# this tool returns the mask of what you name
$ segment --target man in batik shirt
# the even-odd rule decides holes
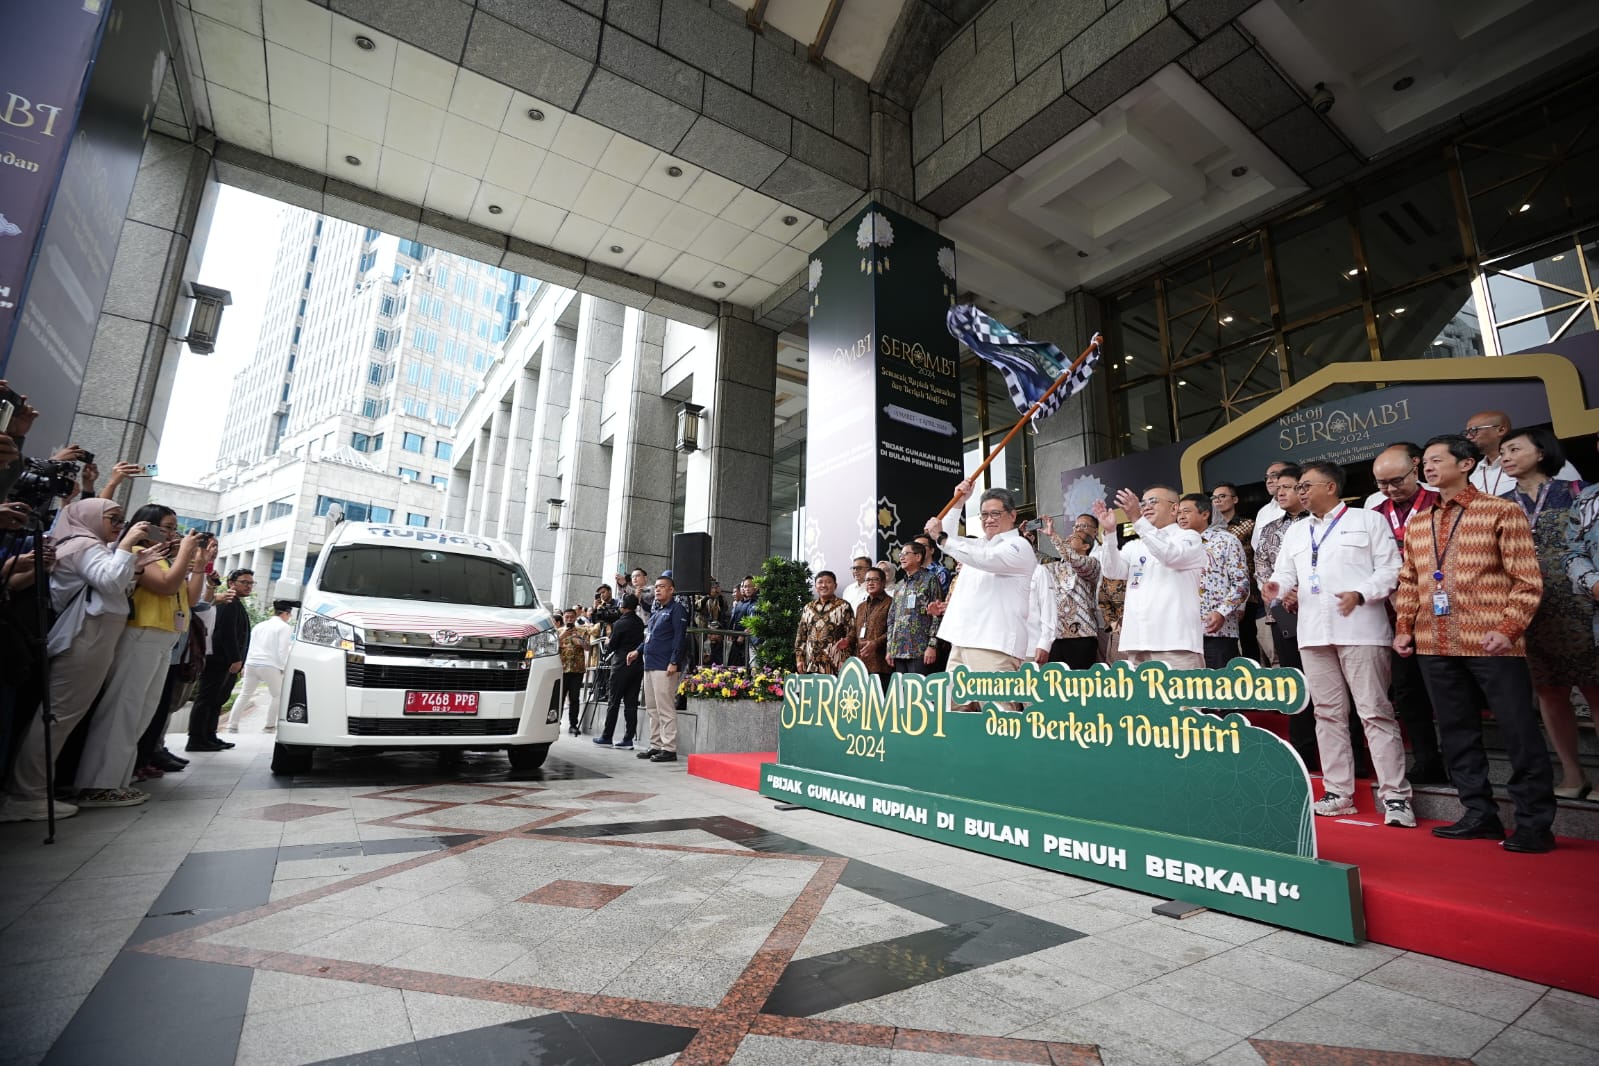
[[[1211,524],[1211,503],[1209,497],[1200,492],[1182,496],[1178,511],[1178,525],[1199,532],[1209,559],[1201,579],[1201,615],[1204,632],[1205,666],[1211,669],[1223,669],[1239,653],[1240,622],[1251,588],[1244,544],[1225,526]]]
[[[823,570],[816,576],[814,585],[817,597],[803,608],[795,640],[796,671],[800,673],[835,673],[849,654],[852,646],[853,610],[847,602],[836,596],[836,576],[830,571]]]
[[[564,611],[563,624],[559,634],[559,651],[562,667],[562,694],[567,703],[569,724],[569,732],[573,735],[580,735],[579,707],[582,682],[587,665],[587,653],[590,641],[584,629],[576,625],[577,611],[575,608]]]
[[[892,587],[887,655],[895,672],[932,673],[937,659],[937,635],[939,616],[928,607],[943,600],[943,588],[938,578],[926,564],[929,552],[927,546],[920,538],[903,545],[901,549],[901,579]]]

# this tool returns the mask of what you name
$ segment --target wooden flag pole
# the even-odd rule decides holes
[[[1100,346],[1101,337],[1097,332],[1088,345],[1065,371],[1038,400],[1033,403],[1001,441],[992,450],[979,466],[964,479],[974,483],[985,471],[1017,434],[1032,418],[1036,412],[1076,371],[1094,350]],[[960,496],[954,496],[936,516],[941,520],[962,501]]]

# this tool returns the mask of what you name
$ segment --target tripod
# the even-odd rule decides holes
[[[41,677],[41,725],[44,743],[47,816],[47,833],[43,843],[52,845],[55,841],[56,817],[52,727],[55,722],[51,701],[51,666],[47,648],[51,625],[49,612],[50,580],[45,558],[47,527],[43,510],[35,509],[30,514],[27,526],[32,536],[34,572],[34,596],[36,607],[37,632],[35,646]]]

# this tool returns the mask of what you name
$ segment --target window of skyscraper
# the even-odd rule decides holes
[[[395,298],[391,295],[385,295],[381,297],[379,306],[380,314],[386,317],[392,317],[395,312]]]
[[[403,467],[398,467],[398,476],[408,480],[415,481],[420,479],[420,472],[414,469]]]
[[[383,450],[384,434],[380,433],[373,436],[370,450],[374,452]]]
[[[450,459],[453,455],[453,446],[449,441],[437,440],[435,443],[435,457],[441,459]]]
[[[408,526],[427,528],[429,524],[429,520],[428,516],[408,512],[407,523]]]
[[[272,502],[267,505],[266,516],[268,520],[291,515],[293,510],[292,498],[287,497]]]
[[[263,507],[257,506],[251,510],[251,524],[259,524],[262,519]]]
[[[371,506],[370,521],[382,523],[392,523],[394,515],[393,509],[385,507]]]
[[[369,449],[371,440],[370,436],[366,434],[357,432],[352,432],[350,446],[355,450],[359,452],[365,452]]]
[[[402,449],[407,452],[422,453],[424,446],[424,437],[419,434],[411,432],[404,432],[402,438]]]
[[[433,475],[431,479],[432,484],[436,487],[447,487],[449,480],[448,476],[438,475]]]

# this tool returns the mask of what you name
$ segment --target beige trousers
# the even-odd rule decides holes
[[[20,745],[8,793],[18,800],[44,800],[46,796],[46,763],[56,759],[67,738],[88,711],[99,692],[112,665],[114,650],[126,626],[126,616],[119,611],[110,614],[87,616],[82,629],[65,652],[51,660],[50,691],[52,712],[55,718],[51,732],[51,751],[45,752],[43,727],[36,715]]]
[[[660,670],[645,672],[644,690],[648,697],[647,711],[648,717],[650,748],[662,751],[675,752],[677,740],[676,702],[679,674]]]
[[[1390,651],[1386,646],[1301,646],[1303,670],[1314,705],[1316,734],[1325,791],[1348,797],[1354,793],[1354,760],[1348,723],[1351,691],[1362,723],[1378,785],[1379,799],[1411,799],[1412,789],[1406,777],[1405,755],[1400,728],[1387,693],[1391,671]]]
[[[1140,649],[1124,652],[1123,659],[1136,666],[1146,662],[1160,661],[1173,670],[1182,670],[1205,669],[1204,654],[1184,650],[1144,651]]]

